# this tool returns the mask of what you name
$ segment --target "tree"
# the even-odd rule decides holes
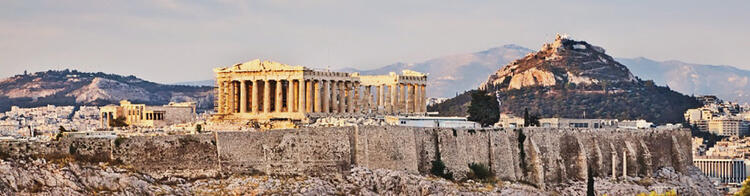
[[[122,116],[121,116],[114,119],[109,122],[109,126],[114,127],[122,127],[129,126],[125,122],[126,119]]]
[[[525,108],[524,111],[524,125],[525,127],[534,126],[540,126],[539,120],[539,116],[537,115],[529,115],[528,108]]]
[[[196,124],[196,128],[195,129],[197,133],[201,133],[202,129],[202,128],[201,124]]]
[[[737,196],[750,196],[750,178],[749,176],[742,184],[742,186],[740,190],[733,195]]]
[[[498,122],[500,113],[499,112],[499,105],[496,98],[495,94],[489,94],[485,91],[481,90],[471,92],[471,102],[468,108],[467,112],[469,115],[468,120],[480,123],[484,127],[490,126],[497,122]]]
[[[588,170],[587,189],[587,196],[595,196],[594,183],[594,178],[593,173],[591,168],[589,166]]]

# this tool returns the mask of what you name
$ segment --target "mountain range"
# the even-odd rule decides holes
[[[213,109],[213,87],[205,86],[201,87],[181,85],[167,85],[154,83],[132,76],[122,76],[114,74],[81,72],[67,69],[57,71],[53,70],[28,74],[20,74],[0,81],[0,111],[8,111],[11,106],[28,107],[35,107],[49,105],[99,105],[116,104],[121,100],[126,99],[136,103],[143,103],[151,105],[160,105],[172,102],[192,101],[196,103],[199,110],[208,110]]]

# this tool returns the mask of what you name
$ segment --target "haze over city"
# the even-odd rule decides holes
[[[435,1],[321,1],[309,2],[287,1],[159,1],[5,1],[0,8],[0,68],[0,76],[6,77],[21,73],[25,70],[32,72],[50,69],[78,69],[84,71],[134,75],[152,81],[164,83],[212,79],[211,68],[244,62],[257,58],[270,59],[290,64],[335,69],[347,67],[370,69],[398,62],[412,63],[446,55],[475,52],[507,44],[515,44],[535,50],[559,33],[569,33],[575,38],[606,46],[607,53],[616,57],[646,57],[658,60],[677,60],[694,63],[735,66],[744,69],[750,69],[746,56],[750,33],[748,1],[647,1],[612,1],[600,2],[578,1],[553,2]],[[173,70],[180,70],[180,74],[161,74]]]

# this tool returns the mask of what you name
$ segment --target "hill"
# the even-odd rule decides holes
[[[497,94],[500,105],[501,112],[522,115],[525,108],[529,108],[530,113],[545,117],[590,118],[644,119],[658,123],[683,122],[683,114],[686,109],[699,107],[700,103],[692,97],[683,95],[668,88],[655,85],[653,81],[644,81],[634,76],[628,68],[605,53],[604,49],[585,42],[558,36],[554,42],[545,45],[538,51],[510,63],[489,76],[487,81],[478,88]],[[436,111],[444,115],[456,115],[463,116],[470,101],[466,93],[443,103],[428,107],[428,111]]]
[[[0,111],[8,111],[11,106],[28,107],[44,106],[49,104],[56,105],[103,105],[116,103],[125,98],[136,103],[143,103],[151,105],[157,105],[166,104],[172,101],[176,102],[183,101],[195,101],[199,109],[204,110],[213,109],[213,87],[199,87],[179,85],[165,85],[143,80],[134,76],[122,76],[114,74],[99,73],[90,73],[67,70],[57,71],[51,70],[49,71],[18,75],[4,79],[0,83]]]

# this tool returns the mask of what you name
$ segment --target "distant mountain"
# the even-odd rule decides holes
[[[537,52],[531,53],[518,60],[512,62],[490,75],[486,81],[478,88],[498,96],[501,112],[521,116],[527,108],[532,114],[537,114],[541,117],[586,118],[643,119],[658,123],[683,122],[683,112],[690,108],[700,107],[700,103],[693,97],[683,95],[666,87],[656,86],[653,81],[640,80],[631,73],[628,68],[605,53],[604,49],[585,42],[558,36],[553,43],[546,44]],[[469,94],[464,94],[428,108],[428,111],[436,111],[443,115],[467,115],[465,111],[471,100],[467,98]]]
[[[690,95],[716,95],[726,100],[738,102],[750,102],[750,71],[730,66],[705,65],[686,63],[678,61],[656,61],[640,57],[638,58],[617,58],[608,60],[616,61],[629,68],[633,75],[644,80],[652,80],[659,85],[665,85],[676,91]],[[484,81],[488,74],[496,71],[510,62],[523,57],[527,54],[536,51],[513,44],[474,53],[454,55],[432,59],[421,63],[397,63],[370,70],[360,70],[352,68],[346,68],[339,71],[356,72],[367,74],[386,74],[390,72],[398,73],[403,69],[410,69],[431,74],[428,76],[429,84],[428,97],[453,97],[457,94],[477,87]]]
[[[203,86],[207,86],[211,87],[215,86],[216,82],[215,80],[200,80],[198,81],[194,81],[180,82],[172,84],[173,85],[179,85],[192,86],[196,86],[198,87]]]
[[[371,70],[360,70],[352,68],[346,68],[339,71],[354,72],[359,72],[363,74],[386,74],[390,72],[400,73],[402,69],[407,69],[422,72],[429,73],[428,80],[428,97],[453,97],[460,93],[473,88],[479,85],[486,80],[487,76],[504,65],[533,51],[523,47],[515,45],[505,45],[505,46],[493,48],[484,51],[468,54],[461,54],[442,57],[429,60],[424,62],[407,64],[405,63],[397,63]]]
[[[729,101],[745,103],[750,102],[750,71],[730,66],[705,65],[688,63],[677,61],[656,61],[641,57],[637,58],[618,58],[617,60],[628,66],[632,72],[640,78],[653,80],[660,85],[666,85],[675,90],[685,94],[704,95],[708,94],[715,95],[725,100]]]
[[[0,81],[0,111],[7,111],[11,106],[30,107],[43,106],[48,104],[57,105],[103,105],[116,103],[124,99],[139,103],[154,105],[166,104],[170,102],[192,101],[196,102],[199,109],[206,110],[213,109],[213,87],[199,87],[179,85],[169,85],[159,84],[143,80],[134,76],[122,76],[114,74],[79,72],[75,70],[63,70],[61,71],[52,71],[40,72],[24,75],[17,75]]]

